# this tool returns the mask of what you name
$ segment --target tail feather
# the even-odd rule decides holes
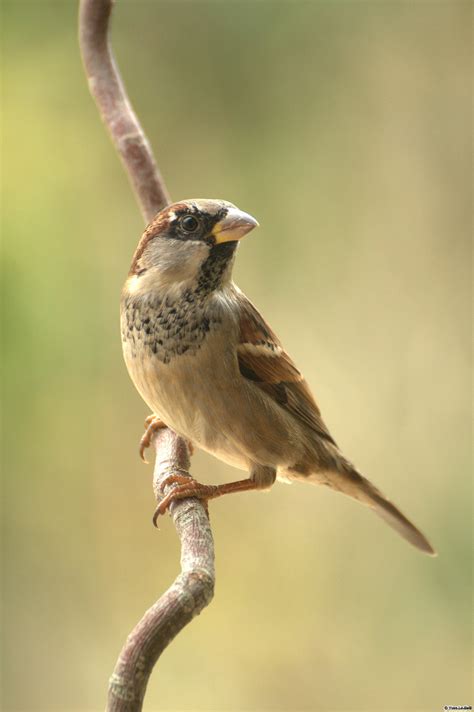
[[[415,525],[367,479],[358,473],[355,469],[351,469],[345,476],[351,480],[350,495],[372,508],[375,513],[408,542],[421,551],[432,556],[436,556],[436,552],[427,539]]]
[[[344,461],[343,470],[332,470],[328,472],[310,475],[310,478],[319,483],[325,484],[351,497],[368,506],[393,529],[407,541],[422,552],[432,556],[437,556],[436,552],[427,539],[416,526],[405,517],[400,510],[381,493],[375,486],[352,467],[348,461]]]
[[[432,556],[436,556],[436,552],[427,539],[417,527],[404,516],[396,506],[382,496],[375,494],[372,497],[374,512],[396,531],[406,540],[421,551]]]

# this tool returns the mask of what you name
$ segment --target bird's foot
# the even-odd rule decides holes
[[[145,457],[145,451],[151,444],[153,436],[160,429],[167,427],[165,423],[158,417],[154,415],[149,415],[145,421],[145,431],[140,441],[139,452],[141,458],[147,465],[148,463]]]
[[[202,484],[188,476],[176,474],[168,476],[162,483],[161,488],[171,485],[177,485],[172,490],[165,495],[156,509],[153,518],[154,525],[157,526],[157,520],[159,516],[165,513],[173,502],[187,498],[197,498],[202,500],[207,511],[207,501],[230,493],[256,489],[259,489],[259,485],[253,480],[249,479],[218,485],[206,485]]]
[[[167,486],[175,485],[163,498],[153,514],[153,524],[157,527],[157,520],[159,516],[165,513],[173,502],[182,499],[189,497],[193,497],[202,500],[207,512],[207,500],[213,496],[213,492],[216,488],[216,486],[201,484],[192,477],[178,474],[174,474],[167,477],[161,484],[161,489]]]

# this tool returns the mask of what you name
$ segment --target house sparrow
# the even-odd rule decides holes
[[[255,219],[226,201],[198,199],[175,203],[160,211],[146,229],[136,249],[121,299],[121,326],[125,362],[136,388],[155,415],[148,419],[148,430],[142,442],[142,453],[153,429],[165,425],[187,440],[226,462],[248,471],[250,478],[231,483],[209,486],[178,474],[169,476],[166,483],[175,485],[160,503],[156,515],[163,513],[174,500],[192,496],[207,500],[232,492],[269,488],[277,478],[322,484],[350,496],[369,507],[415,547],[432,556],[435,552],[423,534],[344,457],[323,421],[318,407],[304,379],[274,333],[253,305],[232,281],[232,269],[239,240],[259,224]]]

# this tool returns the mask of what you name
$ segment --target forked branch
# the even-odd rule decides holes
[[[154,665],[165,648],[183,627],[209,603],[213,595],[215,577],[213,540],[209,522],[204,506],[197,498],[178,501],[172,505],[172,516],[181,544],[181,573],[171,586],[146,613],[130,634],[123,648],[110,681],[107,712],[136,712],[141,710],[148,680]],[[153,156],[151,148],[130,103],[110,48],[109,31],[113,0],[80,0],[79,23],[79,37],[82,56],[90,90],[130,179],[146,222],[168,203],[170,199]],[[171,473],[189,474],[189,456],[186,443],[170,430],[166,429],[158,432],[154,442],[156,453],[153,487],[158,502],[166,492],[161,489],[164,479]]]

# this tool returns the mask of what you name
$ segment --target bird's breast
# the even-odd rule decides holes
[[[217,427],[212,417],[204,419],[199,416],[203,411],[216,412],[216,401],[222,400],[222,391],[225,387],[225,377],[218,374],[228,374],[237,369],[235,355],[230,346],[231,324],[226,324],[226,328],[221,328],[225,316],[220,309],[199,302],[194,295],[188,294],[176,301],[151,297],[139,300],[124,296],[122,304],[122,337],[124,357],[132,380],[145,401],[168,425],[178,432],[199,442],[210,438],[203,430],[211,431]]]
[[[162,298],[152,295],[144,298],[136,299],[131,296],[125,296],[122,305],[122,340],[132,358],[144,352],[150,357],[167,364],[177,357],[187,353],[191,355],[197,352],[203,343],[207,335],[219,325],[220,319],[218,315],[209,313],[192,292],[187,292],[179,299],[173,300],[168,297]]]
[[[152,411],[176,432],[224,460],[245,468],[250,461],[277,466],[298,460],[299,452],[295,452],[296,435],[294,419],[252,382],[242,377],[237,362],[238,325],[224,293],[206,305],[186,300],[180,302],[124,299],[122,305],[122,335],[125,360],[131,377],[137,389]]]

